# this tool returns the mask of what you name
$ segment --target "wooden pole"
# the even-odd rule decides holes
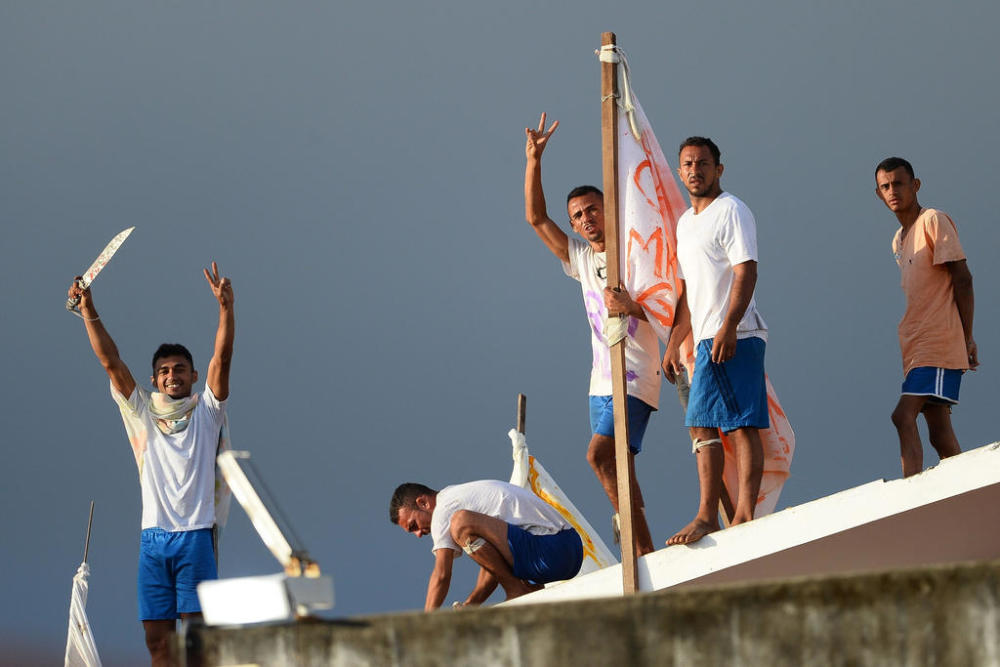
[[[628,446],[628,433],[625,355],[625,339],[610,348],[612,375],[616,462],[623,580],[623,592],[627,594],[637,592],[637,566],[633,524],[634,501],[631,494],[634,467]],[[605,244],[607,263],[607,286],[621,287],[618,222],[618,159],[617,140],[618,118],[618,63],[601,61],[601,121],[604,198]],[[606,31],[602,36],[602,46],[616,45],[616,35]],[[618,313],[609,313],[608,317],[626,317]]]
[[[517,397],[516,420],[516,427],[518,432],[522,434],[526,433],[525,428],[526,397],[526,396],[520,392]]]
[[[87,563],[89,551],[89,543],[91,534],[91,530],[95,503],[94,503],[93,499],[90,504],[90,509],[89,513],[88,526],[86,535],[85,548],[83,559],[83,562]]]

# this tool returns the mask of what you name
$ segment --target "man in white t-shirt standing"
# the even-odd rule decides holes
[[[539,589],[546,583],[570,579],[578,573],[583,561],[583,545],[579,535],[556,509],[529,490],[496,479],[448,486],[438,492],[422,484],[406,483],[397,487],[390,502],[390,521],[419,538],[428,534],[432,535],[435,564],[429,580],[424,611],[431,611],[441,606],[449,590],[454,558],[466,553],[481,567],[475,588],[461,605],[478,605],[488,599],[498,585],[503,586],[508,600]]]
[[[767,326],[755,307],[754,292],[757,275],[756,225],[752,213],[742,201],[721,190],[720,180],[724,169],[717,145],[706,137],[690,137],[680,145],[678,173],[690,196],[691,206],[678,221],[677,238],[681,300],[664,361],[669,381],[681,370],[679,346],[689,332],[693,332],[697,353],[685,423],[689,427],[699,475],[700,503],[695,519],[667,541],[668,545],[692,543],[719,529],[718,508],[723,486],[724,453],[718,431],[726,433],[736,449],[739,485],[732,525],[752,521],[763,470],[763,448],[758,430],[769,426],[764,360]]]
[[[230,279],[220,276],[215,261],[211,273],[203,271],[220,308],[213,356],[209,364],[205,391],[196,395],[191,391],[198,378],[190,352],[180,344],[162,344],[153,356],[151,381],[156,391],[151,392],[138,385],[99,317],[90,290],[80,289],[75,279],[69,290],[69,297],[79,299],[79,307],[93,351],[110,378],[111,394],[119,407],[138,466],[142,500],[142,513],[138,584],[139,610],[152,665],[168,665],[168,643],[178,618],[201,617],[196,587],[200,581],[218,578],[212,530],[216,522],[215,458],[224,426],[234,334],[234,296]]]
[[[525,189],[526,218],[545,245],[562,263],[564,272],[581,283],[591,334],[593,358],[589,394],[592,437],[588,447],[587,458],[615,511],[619,512],[615,450],[610,351],[603,331],[609,310],[627,314],[629,318],[625,349],[630,457],[639,452],[651,412],[658,408],[661,375],[658,339],[641,306],[625,291],[607,287],[603,194],[594,186],[581,186],[572,190],[566,199],[571,228],[584,239],[569,238],[548,216],[541,180],[541,157],[548,140],[558,125],[558,120],[546,131],[543,112],[537,131],[527,127]],[[636,553],[641,556],[654,550],[645,515],[641,492],[634,477],[631,494],[635,501],[633,528]]]

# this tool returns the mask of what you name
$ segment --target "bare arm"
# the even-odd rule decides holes
[[[952,279],[954,298],[958,309],[963,328],[968,354],[969,369],[974,369],[979,365],[978,358],[978,349],[973,337],[974,301],[973,278],[965,260],[946,263]]]
[[[425,604],[425,611],[433,611],[442,605],[449,589],[455,552],[449,548],[442,548],[434,551],[435,564],[429,580]]]
[[[676,383],[677,375],[681,373],[684,368],[680,358],[680,348],[683,342],[691,334],[691,326],[690,313],[686,296],[685,281],[679,279],[677,284],[681,294],[676,304],[674,320],[662,362],[662,366],[667,380],[672,383]]]
[[[226,276],[220,278],[216,262],[212,261],[212,273],[205,269],[204,274],[211,287],[213,294],[219,302],[219,317],[213,355],[208,367],[207,384],[218,400],[223,401],[229,397],[229,379],[235,331],[234,302],[234,295],[231,282]]]
[[[493,574],[486,569],[481,567],[477,580],[476,586],[464,602],[462,606],[474,606],[479,605],[486,601],[496,589],[498,585],[498,581]]]
[[[90,289],[81,289],[77,283],[79,276],[72,282],[67,295],[71,298],[78,298],[80,310],[91,346],[98,360],[107,373],[116,391],[127,398],[132,394],[136,384],[130,371],[126,365],[121,359],[116,345],[103,325],[94,304]]]
[[[722,363],[732,358],[736,353],[737,328],[748,307],[753,295],[757,278],[757,261],[749,260],[733,267],[734,277],[730,293],[728,310],[722,326],[715,336],[712,351],[712,362],[717,363]]]
[[[560,123],[556,120],[546,132],[544,128],[547,114],[542,113],[537,131],[526,127],[526,165],[524,189],[525,193],[525,217],[536,233],[554,255],[564,262],[569,262],[568,245],[568,236],[548,217],[541,179],[541,157],[548,140]]]

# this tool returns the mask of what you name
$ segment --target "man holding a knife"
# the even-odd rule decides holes
[[[153,665],[168,665],[168,640],[175,629],[176,619],[201,616],[196,590],[198,582],[218,577],[212,528],[216,525],[216,490],[215,457],[226,430],[225,418],[234,335],[234,296],[230,279],[220,276],[215,262],[203,272],[220,307],[213,356],[209,362],[205,389],[199,393],[192,392],[199,375],[189,351],[182,345],[164,343],[154,354],[152,362],[152,392],[137,383],[99,317],[87,282],[78,276],[69,287],[70,304],[77,303],[92,349],[109,377],[111,393],[120,410],[139,471],[142,500],[141,539],[138,578],[138,599],[140,616]]]

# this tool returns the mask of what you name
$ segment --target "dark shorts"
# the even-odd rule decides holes
[[[736,354],[732,359],[721,364],[711,362],[712,338],[698,342],[694,377],[692,378],[685,426],[719,428],[725,432],[747,427],[766,429],[769,425],[766,383],[764,367],[765,342],[761,338],[752,337],[738,340]]]
[[[903,382],[901,391],[903,395],[927,396],[929,402],[941,403],[949,405],[958,404],[961,379],[964,371],[955,369],[945,369],[933,367],[917,367],[910,370]]]
[[[507,542],[514,559],[513,574],[518,578],[543,584],[572,578],[579,572],[583,559],[583,546],[579,535],[572,527],[551,535],[534,535],[515,525],[508,524]]]
[[[137,589],[139,612],[139,620],[162,620],[177,619],[181,613],[196,613],[201,611],[196,588],[201,581],[217,578],[212,529],[172,532],[157,528],[143,529],[141,534]]]
[[[643,401],[632,396],[628,396],[627,401],[629,444],[630,449],[635,455],[641,451],[642,440],[647,427],[651,413],[654,409]],[[613,402],[611,396],[589,396],[591,433],[614,437],[614,425]]]

